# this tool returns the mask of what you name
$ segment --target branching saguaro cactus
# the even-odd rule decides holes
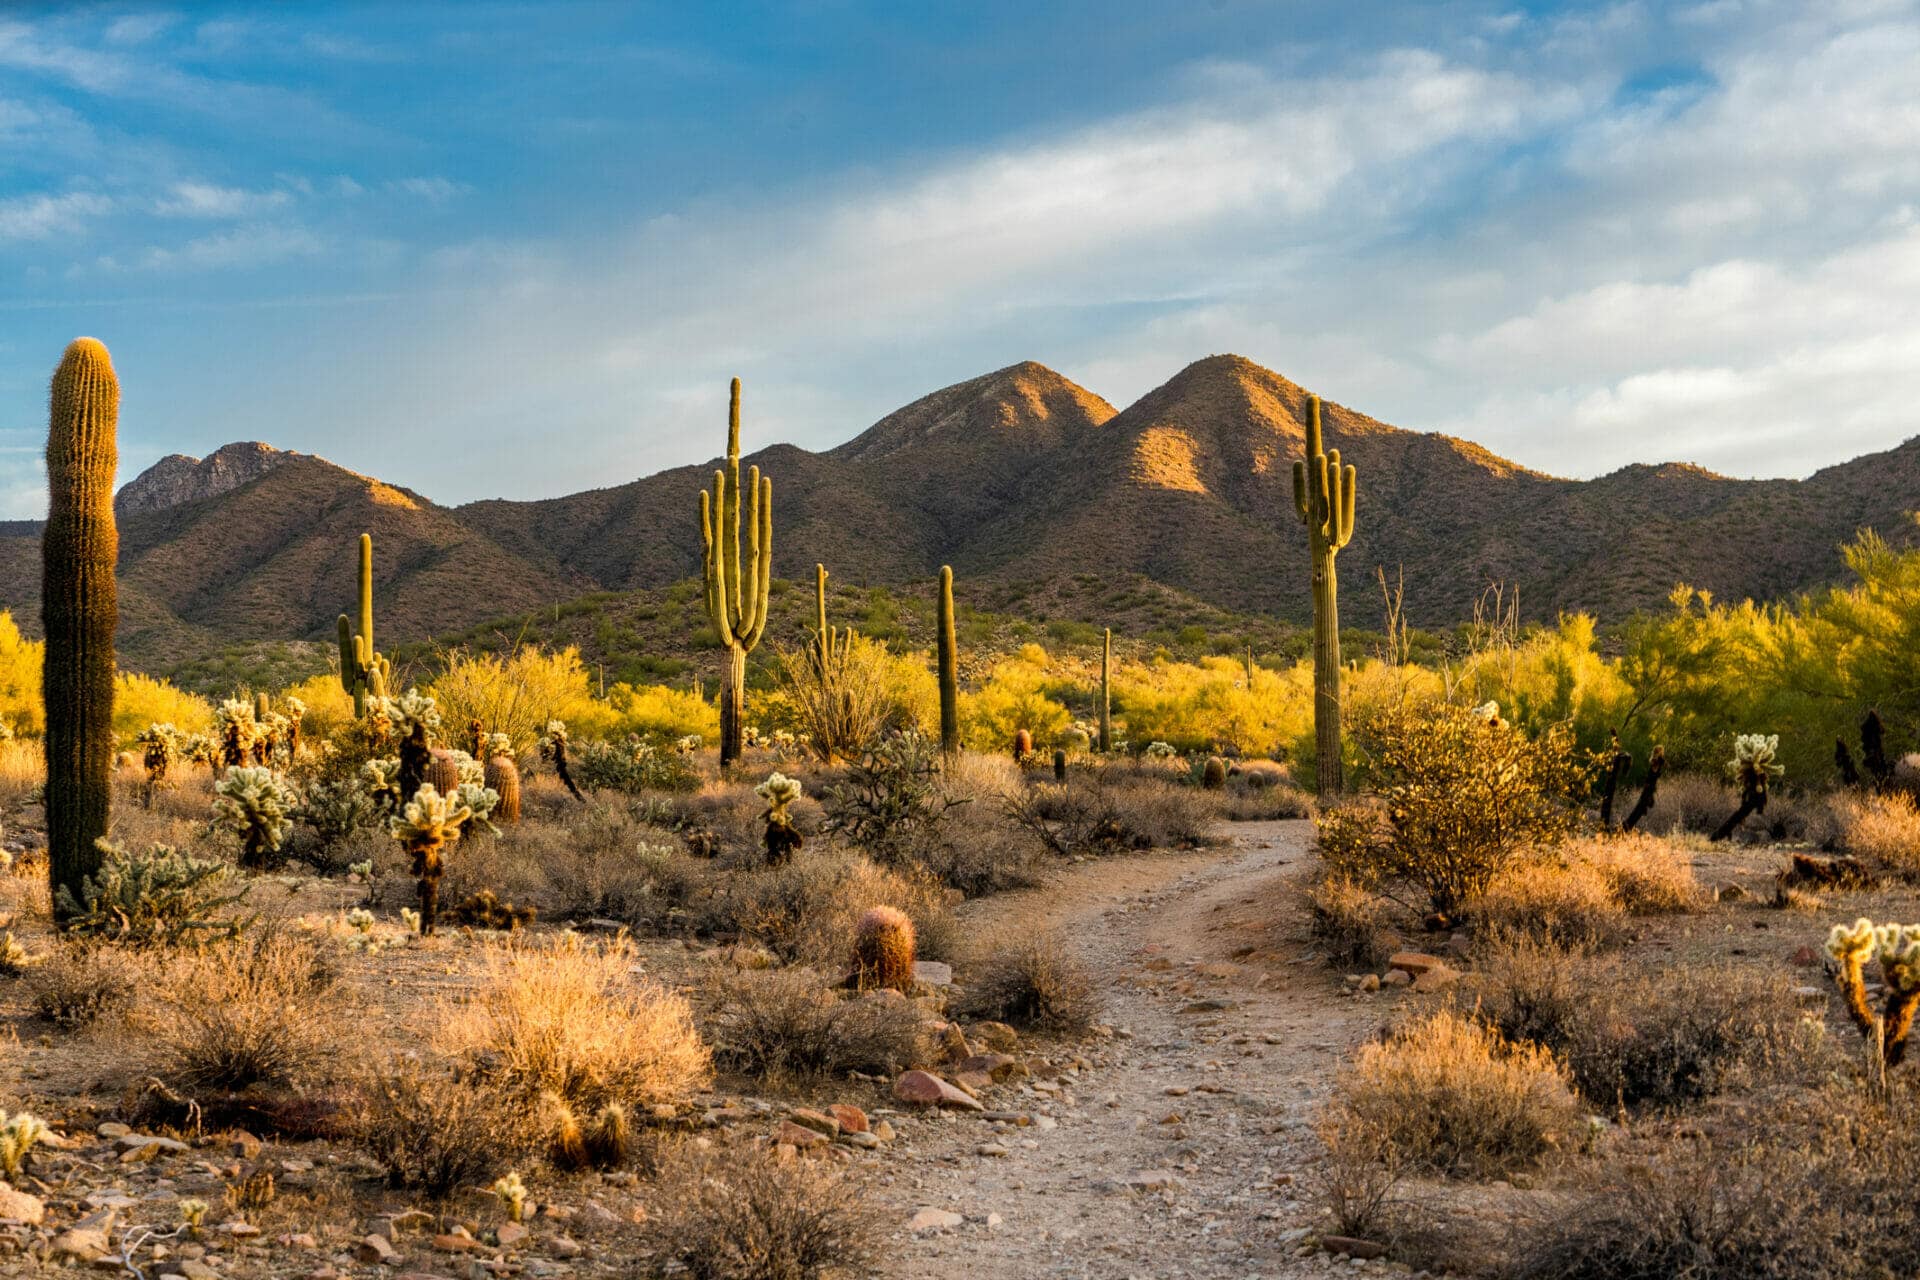
[[[43,534],[42,611],[46,642],[43,676],[46,775],[45,796],[50,882],[58,918],[62,888],[71,900],[80,900],[88,877],[98,874],[102,857],[97,843],[108,833],[111,771],[115,747],[113,732],[117,591],[115,575],[118,543],[112,496],[117,457],[118,384],[107,348],[92,338],[78,338],[68,346],[52,380],[46,458],[49,489],[48,521]]]
[[[1825,946],[1835,965],[1835,980],[1851,1018],[1867,1042],[1870,1070],[1876,1084],[1884,1084],[1884,1072],[1902,1062],[1920,1000],[1920,925],[1875,924],[1862,917],[1852,926],[1833,926]],[[1885,991],[1884,1008],[1874,1011],[1866,989],[1864,969],[1869,960],[1878,960]]]
[[[354,701],[356,717],[365,717],[369,697],[385,697],[391,674],[390,662],[374,649],[372,544],[370,535],[362,533],[359,542],[358,595],[358,624],[343,613],[337,623],[341,684]]]
[[[1350,542],[1354,526],[1356,474],[1354,466],[1342,464],[1339,450],[1325,451],[1322,446],[1321,403],[1318,397],[1310,397],[1304,459],[1294,462],[1294,506],[1308,530],[1314,603],[1315,728],[1318,788],[1320,795],[1339,795],[1343,788],[1341,748],[1341,660],[1338,628],[1336,554]]]
[[[953,596],[953,573],[950,565],[941,568],[937,614],[938,681],[941,723],[941,749],[944,754],[955,755],[960,748],[957,678],[957,634]]]
[[[703,546],[703,576],[708,617],[730,657],[729,680],[721,693],[720,764],[726,770],[741,758],[743,747],[746,661],[764,632],[771,578],[772,481],[761,477],[757,466],[749,470],[746,518],[748,537],[744,558],[741,545],[740,418],[740,381],[732,380],[727,451],[724,468],[715,472],[713,492],[702,491],[699,504]]]

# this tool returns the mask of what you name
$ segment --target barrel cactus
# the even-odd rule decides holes
[[[493,814],[498,820],[514,825],[520,821],[521,807],[520,777],[517,763],[511,754],[501,750],[490,756],[484,767],[484,785],[496,793],[500,799]]]
[[[904,992],[911,989],[914,979],[915,933],[911,920],[896,908],[882,905],[871,908],[862,915],[856,925],[853,953],[854,966],[853,983],[859,990],[890,989]]]

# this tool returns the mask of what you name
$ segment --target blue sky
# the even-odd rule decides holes
[[[744,377],[749,448],[779,439],[825,448],[923,392],[1021,359],[1039,359],[1123,406],[1201,355],[1234,350],[1388,422],[1466,436],[1532,467],[1573,476],[1677,457],[1737,475],[1801,475],[1920,431],[1920,0],[1707,0],[1670,4],[973,3],[0,6],[0,516],[40,516],[46,382],[64,342],[82,332],[108,342],[123,378],[122,479],[164,454],[252,438],[323,455],[446,501],[559,494],[710,457],[723,441],[726,378]]]

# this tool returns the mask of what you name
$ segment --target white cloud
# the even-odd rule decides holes
[[[155,202],[155,212],[166,217],[230,219],[253,215],[286,205],[292,197],[286,190],[253,191],[198,182],[179,182],[172,185],[170,194]]]
[[[108,24],[104,32],[104,38],[108,43],[118,45],[138,45],[148,42],[178,23],[180,17],[176,13],[157,13],[130,14],[116,19]]]
[[[193,239],[176,248],[152,247],[140,259],[140,266],[156,270],[174,270],[184,268],[226,269],[262,267],[294,258],[315,256],[324,252],[325,244],[310,231],[296,226],[252,225]]]
[[[95,193],[73,192],[60,195],[41,194],[0,200],[0,241],[26,239],[43,239],[57,234],[74,233],[82,229],[87,218],[107,213],[113,206],[112,199]]]
[[[412,177],[393,181],[386,184],[388,190],[436,204],[440,204],[472,190],[469,186],[440,176]],[[344,193],[346,184],[351,184],[351,179],[341,178]],[[352,194],[357,194],[359,190],[358,184],[353,184]]]

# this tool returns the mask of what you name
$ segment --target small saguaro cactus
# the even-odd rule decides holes
[[[369,697],[385,697],[391,674],[391,663],[374,649],[372,545],[370,534],[362,533],[359,542],[358,594],[358,625],[345,614],[339,616],[337,626],[341,684],[353,699],[356,717],[365,717]]]
[[[1063,783],[1067,781],[1068,773],[1068,755],[1066,750],[1057,748],[1054,752],[1052,762],[1053,773],[1056,781]]]
[[[1295,461],[1293,471],[1295,507],[1308,532],[1314,606],[1315,735],[1318,788],[1321,795],[1336,796],[1343,791],[1341,665],[1337,601],[1336,554],[1350,542],[1354,526],[1356,474],[1354,466],[1342,464],[1339,450],[1323,450],[1320,398],[1310,396],[1304,459]]]
[[[783,866],[802,845],[801,833],[791,824],[790,806],[803,794],[800,781],[775,771],[754,790],[769,806],[762,817],[766,825],[764,840],[768,866]]]
[[[117,455],[118,384],[107,348],[92,338],[78,338],[68,346],[52,379],[46,457],[49,499],[48,518],[42,537],[42,615],[46,644],[42,675],[45,712],[45,800],[50,882],[56,905],[63,887],[74,901],[80,900],[87,878],[98,873],[102,858],[97,844],[108,832],[114,736],[117,529],[112,502]]]
[[[853,950],[854,971],[852,985],[859,990],[889,989],[904,992],[911,990],[914,980],[915,934],[911,920],[902,912],[890,906],[881,905],[868,909],[857,922]]]
[[[1103,754],[1112,751],[1111,714],[1111,682],[1112,636],[1111,628],[1106,628],[1104,632],[1100,690],[1100,707],[1098,725],[1098,749]]]
[[[1850,1017],[1866,1040],[1871,1065],[1878,1082],[1884,1084],[1884,1071],[1902,1062],[1920,999],[1920,925],[1887,924],[1878,926],[1862,917],[1852,926],[1834,925],[1824,946],[1835,963],[1835,980]],[[1886,994],[1883,1010],[1875,1011],[1870,1004],[1863,968],[1870,958],[1878,961]]]
[[[423,786],[389,824],[390,833],[412,858],[412,870],[418,882],[417,893],[421,920],[420,931],[424,937],[433,933],[437,916],[437,899],[440,880],[444,870],[443,851],[447,845],[459,839],[465,825],[472,817],[472,810],[454,797],[443,796],[430,786]]]
[[[941,749],[944,754],[954,755],[960,748],[957,677],[957,635],[953,595],[953,574],[950,566],[943,566],[940,575],[937,614],[937,657],[941,728]]]
[[[703,574],[707,615],[729,657],[729,679],[721,694],[720,765],[725,771],[741,758],[744,744],[744,706],[747,657],[760,640],[766,621],[771,578],[772,524],[772,484],[754,466],[749,471],[746,520],[748,536],[744,558],[741,545],[740,416],[740,382],[736,377],[731,384],[727,454],[723,468],[715,472],[713,492],[701,491],[699,503],[703,548]]]

